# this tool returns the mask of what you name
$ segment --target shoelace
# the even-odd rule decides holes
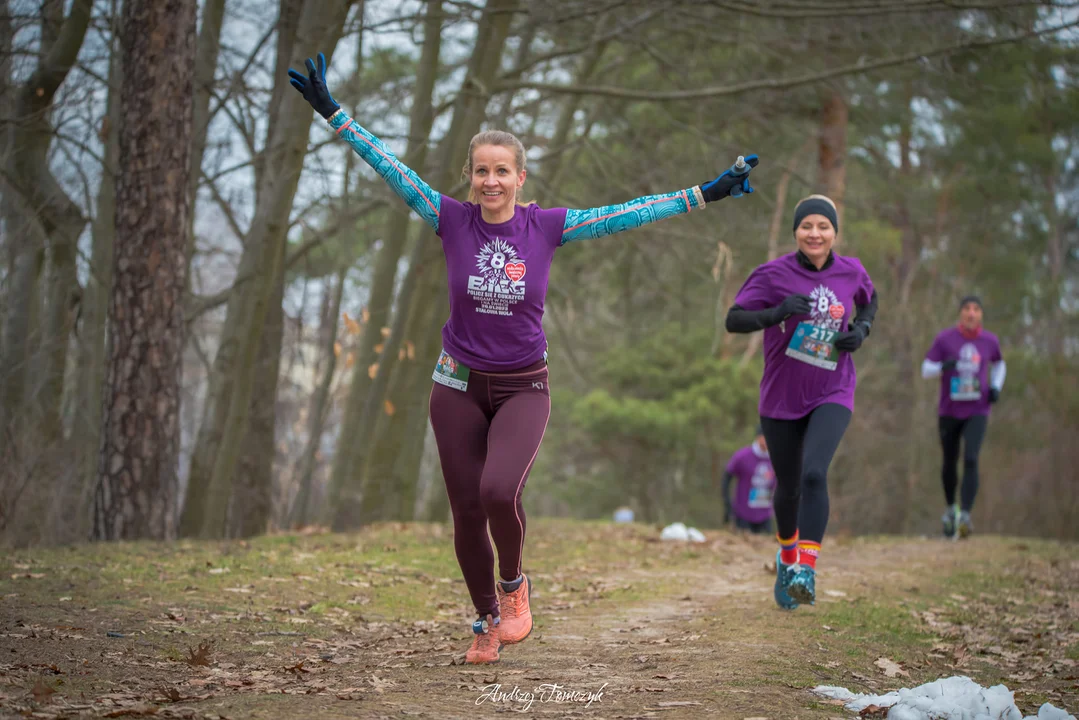
[[[518,606],[519,594],[518,592],[508,593],[503,590],[503,596],[506,601],[506,609],[501,613],[511,618],[516,618],[518,614],[519,610]]]
[[[488,632],[484,633],[476,634],[475,641],[475,646],[477,649],[484,650],[488,649],[489,647],[498,643],[498,639],[496,638],[492,628]]]

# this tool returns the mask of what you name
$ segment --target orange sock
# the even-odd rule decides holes
[[[777,532],[777,539],[780,545],[780,562],[785,565],[791,565],[799,563],[799,548],[798,533],[796,529],[795,535],[788,539],[784,539]]]
[[[798,542],[799,558],[799,563],[815,569],[817,560],[819,556],[821,545],[816,542],[803,540]]]

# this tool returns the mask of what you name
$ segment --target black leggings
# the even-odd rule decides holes
[[[851,418],[852,412],[841,405],[830,403],[817,407],[804,417],[792,421],[761,417],[761,423],[776,477],[777,484],[774,506],[778,535],[782,538],[790,538],[799,533],[799,539],[820,543],[823,539],[828,520],[829,506],[827,487],[827,471]]]
[[[947,503],[949,507],[955,504],[956,489],[959,482],[957,467],[961,439],[964,445],[963,460],[964,469],[961,492],[961,509],[968,512],[972,510],[979,484],[978,461],[979,452],[987,429],[988,416],[978,415],[963,419],[947,416],[939,416],[939,431],[943,452],[942,480]]]

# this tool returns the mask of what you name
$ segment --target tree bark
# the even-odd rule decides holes
[[[849,110],[845,99],[838,89],[832,88],[827,91],[821,110],[820,118],[818,191],[830,197],[836,204],[839,223],[843,228],[843,213],[845,190],[845,178],[847,146],[847,131]]]
[[[123,7],[121,33],[123,77],[120,112],[123,120],[119,143],[114,281],[108,315],[110,354],[106,385],[99,478],[94,512],[94,539],[175,538],[181,363],[184,333],[184,295],[189,212],[188,181],[192,124],[192,78],[195,56],[196,0],[128,0]]]

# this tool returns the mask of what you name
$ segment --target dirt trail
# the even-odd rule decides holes
[[[469,639],[462,622],[369,623],[316,639],[287,631],[259,633],[214,617],[200,621],[228,638],[205,668],[162,657],[166,622],[150,620],[158,601],[146,600],[145,636],[111,645],[85,628],[67,630],[43,610],[7,601],[0,609],[0,716],[66,717],[303,718],[479,718],[515,711],[529,716],[568,718],[850,718],[854,715],[807,692],[814,684],[837,684],[859,691],[882,691],[963,673],[986,685],[1002,681],[1015,691],[1030,676],[1017,700],[1026,713],[1046,698],[1074,713],[1078,710],[1079,570],[1074,547],[987,538],[956,544],[933,540],[850,541],[824,548],[816,607],[782,613],[771,600],[773,576],[765,568],[774,551],[770,540],[721,533],[687,563],[647,568],[632,564],[615,574],[592,579],[600,586],[643,589],[634,600],[576,603],[551,600],[559,575],[533,573],[536,629],[525,643],[504,648],[497,666],[459,665]],[[896,660],[906,675],[888,679],[873,662],[880,656]],[[134,621],[116,614],[93,620],[95,628]],[[203,634],[196,625],[185,636],[187,649]],[[416,591],[438,593],[429,584]]]

